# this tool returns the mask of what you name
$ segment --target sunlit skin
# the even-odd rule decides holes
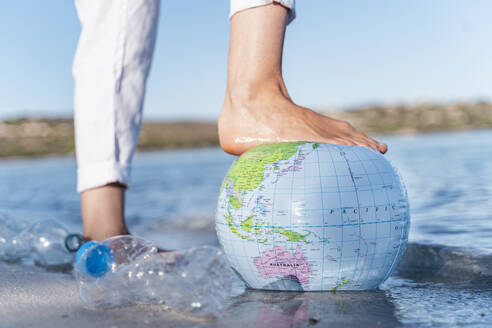
[[[231,25],[227,88],[223,107],[218,121],[220,144],[224,151],[232,154],[239,155],[250,148],[266,142],[301,141],[313,141],[329,143],[366,146],[382,153],[387,152],[387,146],[374,140],[354,128],[347,122],[333,119],[315,112],[307,108],[296,105],[289,96],[282,75],[282,54],[287,15],[289,11],[280,5],[273,4],[245,10],[234,15],[231,20]],[[124,218],[124,186],[114,183],[82,192],[81,203],[85,238],[96,240],[102,240],[112,236],[128,233]]]
[[[125,223],[124,216],[124,197],[125,187],[120,184],[115,183],[100,187],[88,190],[81,193],[81,205],[83,224],[84,229],[83,233],[85,238],[93,240],[102,240],[117,235],[128,234],[128,230]]]
[[[387,146],[374,140],[354,128],[347,122],[333,119],[301,106],[296,105],[289,96],[282,75],[282,55],[285,30],[288,11],[280,5],[273,4],[266,6],[253,8],[238,13],[232,17],[228,69],[228,82],[224,104],[219,119],[219,134],[221,146],[226,152],[237,155],[256,145],[267,142],[298,141],[312,141],[338,144],[366,146],[382,153],[387,152]]]

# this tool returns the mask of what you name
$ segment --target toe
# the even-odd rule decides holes
[[[385,154],[387,152],[388,148],[386,144],[384,143],[378,143],[378,148],[379,152],[382,152],[380,153]]]

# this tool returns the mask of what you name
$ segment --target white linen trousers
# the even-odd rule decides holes
[[[74,111],[77,171],[77,190],[80,192],[115,182],[128,186],[130,182],[131,161],[137,145],[142,121],[142,111],[146,82],[153,56],[159,12],[160,0],[75,0],[76,6],[82,29],[73,65],[73,75],[75,83],[74,98]],[[289,22],[295,17],[294,0],[230,0],[230,16],[242,10],[277,2],[289,9]]]

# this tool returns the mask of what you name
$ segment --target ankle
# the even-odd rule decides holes
[[[247,109],[257,107],[253,105],[259,103],[260,104],[278,97],[290,99],[286,89],[285,85],[281,76],[276,76],[274,77],[259,79],[249,79],[246,81],[237,80],[229,83],[226,92],[224,107],[230,109]]]
[[[129,234],[129,231],[125,228],[127,227],[109,227],[105,228],[97,227],[84,227],[84,237],[86,240],[90,240],[101,241],[108,238],[119,235],[125,235]]]
[[[85,191],[81,195],[81,201],[82,215],[84,230],[84,236],[89,239],[100,240],[108,238],[117,235],[128,233],[124,219],[124,189],[121,185],[115,184],[111,184]]]

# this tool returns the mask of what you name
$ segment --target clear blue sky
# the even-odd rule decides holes
[[[370,103],[382,103],[492,99],[492,0],[403,0],[371,1],[299,0],[297,4],[298,18],[288,27],[284,67],[285,76],[290,93],[297,103],[316,108],[341,108]],[[147,119],[213,119],[218,115],[223,98],[226,76],[226,61],[229,23],[227,19],[229,5],[227,0],[211,0],[169,1],[163,0],[155,55],[148,86],[145,111]],[[71,116],[73,89],[71,65],[80,29],[73,2],[69,0],[1,0],[0,6],[0,118],[17,116],[27,113]]]

